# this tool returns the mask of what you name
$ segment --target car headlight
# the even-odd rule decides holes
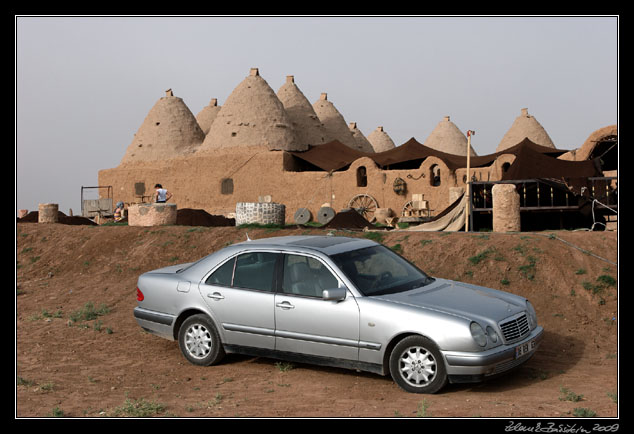
[[[470,327],[471,335],[478,345],[483,347],[486,346],[487,340],[487,338],[483,328],[477,323],[475,322],[471,322]]]
[[[497,333],[491,326],[487,326],[486,330],[487,334],[488,337],[492,344],[497,344],[498,340],[499,342],[499,337]]]
[[[530,330],[534,329],[537,325],[537,315],[535,310],[531,303],[527,300],[526,303],[527,310],[529,322]]]

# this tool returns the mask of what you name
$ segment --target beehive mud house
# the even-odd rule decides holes
[[[413,138],[397,147],[383,127],[379,125],[366,138],[354,122],[347,122],[324,92],[312,105],[290,75],[276,94],[260,75],[257,68],[252,68],[249,74],[232,92],[221,106],[215,98],[195,116],[181,99],[168,90],[152,107],[127,148],[118,167],[98,171],[99,186],[112,186],[114,202],[138,203],[149,200],[155,184],[160,183],[171,192],[179,208],[202,209],[213,215],[232,215],[238,202],[257,202],[259,197],[270,196],[272,201],[286,206],[286,221],[291,223],[297,210],[308,209],[313,217],[324,204],[336,211],[358,205],[359,197],[368,202],[370,208],[390,208],[395,216],[402,216],[413,198],[423,198],[431,216],[440,213],[450,205],[456,188],[465,188],[467,180],[467,137],[446,115],[422,144]],[[557,149],[543,127],[523,108],[500,142],[494,154],[479,156],[471,147],[470,180],[487,184],[500,181],[537,179],[549,181],[559,191],[566,188],[578,196],[592,190],[591,178],[617,175],[618,150],[616,125],[603,127],[591,133],[585,143],[571,151]],[[615,181],[609,180],[602,188],[614,193]],[[486,184],[480,191],[474,183],[474,197],[487,193]],[[483,215],[487,213],[486,196],[478,208]],[[543,190],[541,199],[561,195]],[[568,206],[578,206],[568,198]]]

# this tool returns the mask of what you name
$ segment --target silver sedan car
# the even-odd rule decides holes
[[[405,391],[419,393],[436,393],[448,382],[477,382],[519,366],[533,356],[543,336],[543,328],[538,325],[535,310],[527,299],[506,292],[429,276],[392,250],[367,239],[329,236],[289,236],[247,241],[229,246],[192,263],[163,268],[142,274],[138,280],[137,294],[138,306],[133,310],[136,321],[144,330],[171,340],[177,340],[184,357],[195,365],[214,365],[227,353],[238,353],[322,365],[342,367],[389,375]]]

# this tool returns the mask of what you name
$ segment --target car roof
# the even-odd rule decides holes
[[[298,250],[312,250],[321,252],[327,255],[331,255],[347,251],[375,245],[377,244],[370,240],[362,238],[335,236],[300,235],[298,236],[286,236],[266,238],[254,240],[248,240],[234,245],[239,247],[251,246],[259,248],[280,248]]]
[[[245,252],[250,249],[277,250],[288,250],[300,253],[312,253],[319,252],[328,256],[352,250],[379,245],[373,241],[363,238],[342,237],[334,236],[283,236],[244,241],[231,245],[212,253],[189,265],[182,270],[184,276],[190,276],[191,279],[200,278],[204,274],[210,270],[210,266],[237,252]]]

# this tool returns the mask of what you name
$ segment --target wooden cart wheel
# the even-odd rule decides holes
[[[351,199],[348,204],[348,208],[354,209],[362,215],[366,220],[371,221],[378,206],[377,201],[371,196],[367,194],[358,194]]]
[[[413,201],[409,201],[407,202],[406,202],[402,209],[402,216],[407,216],[411,215],[408,213],[413,210]]]

